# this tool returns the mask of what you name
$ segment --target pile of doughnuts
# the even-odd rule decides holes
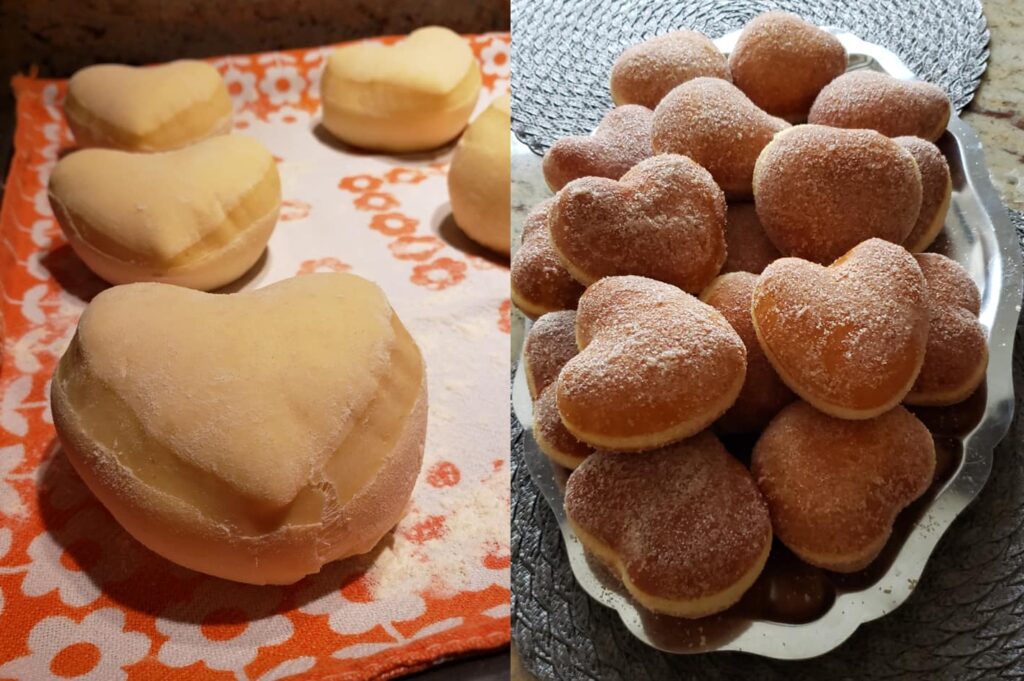
[[[757,579],[776,539],[802,560],[827,571],[852,572],[869,566],[889,540],[896,516],[933,486],[937,456],[931,432],[905,405],[947,406],[966,400],[983,383],[987,365],[987,334],[978,319],[981,297],[968,272],[940,253],[923,253],[941,233],[952,190],[949,168],[936,142],[945,129],[951,110],[947,96],[935,86],[847,68],[846,50],[833,35],[788,13],[772,11],[750,21],[727,58],[702,34],[680,30],[625,49],[610,72],[613,108],[592,136],[559,140],[543,159],[544,176],[555,195],[534,209],[512,268],[513,300],[534,322],[524,346],[523,366],[534,403],[533,431],[539,447],[554,463],[572,469],[564,494],[567,517],[583,547],[608,566],[640,605],[658,613],[695,619],[730,608]],[[757,442],[747,463],[724,447],[740,433]]]

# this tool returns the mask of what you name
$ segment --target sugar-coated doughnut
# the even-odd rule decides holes
[[[922,177],[922,203],[918,218],[910,233],[904,242],[904,246],[912,252],[918,253],[927,249],[942,230],[950,203],[952,190],[951,176],[948,164],[943,154],[934,144],[917,137],[905,136],[893,138],[895,142],[909,151],[914,158]]]
[[[708,172],[689,158],[672,154],[663,154],[642,161],[617,181],[604,178],[582,178],[569,183],[556,195],[548,222],[553,247],[572,276],[585,285],[607,276],[635,274],[667,282],[690,292],[698,293],[718,274],[726,254],[724,230],[726,206],[724,195]]]
[[[564,504],[571,528],[586,549],[609,566],[640,605],[652,611],[677,617],[696,618],[719,612],[736,603],[761,573],[771,548],[772,528],[766,504],[747,469],[730,455],[712,433],[706,431],[690,439],[655,451],[629,455],[601,451],[587,458],[568,478]]]
[[[729,58],[729,66],[733,81],[756,105],[768,113],[793,122],[805,121],[809,110],[819,92],[832,80],[844,73],[847,63],[845,48],[836,37],[790,13],[779,11],[771,11],[757,16],[744,27]]]
[[[446,28],[433,26],[416,29],[402,42],[387,46],[371,42],[356,42],[335,50],[328,59],[320,82],[324,127],[343,142],[366,149],[394,152],[409,152],[436,148],[454,139],[466,125],[476,104],[481,85],[479,67],[470,47],[463,38]]]
[[[276,224],[281,201],[280,179],[273,157],[259,141],[243,136],[221,135],[180,150],[147,155],[104,149],[85,149],[60,159],[49,178],[50,204],[69,243],[85,264],[99,276],[114,284],[147,281],[168,283],[204,290],[216,288],[237,279],[259,259]]]
[[[510,210],[510,97],[506,94],[495,99],[488,108],[467,127],[454,152],[448,174],[448,187],[453,216],[460,228],[473,240],[493,250],[508,255],[511,247]]]
[[[181,60],[158,66],[139,67],[111,64],[94,65],[77,71],[69,81],[63,110],[79,147],[103,147],[141,152],[167,151],[180,148],[212,136],[230,132],[233,107],[227,88],[217,69],[202,61]]]
[[[936,461],[933,439],[925,425],[900,405],[870,420],[852,421],[827,416],[804,402],[797,402],[784,409],[766,428],[754,448],[751,471],[769,506],[775,536],[805,562],[833,571],[852,572],[865,568],[879,553],[889,538],[896,515],[925,492],[932,482]]]
[[[747,272],[735,272],[718,276],[701,295],[701,301],[720,311],[742,340],[746,349],[747,367],[744,385],[734,404],[715,422],[715,429],[721,433],[746,433],[760,430],[786,405],[795,399],[795,395],[778,376],[758,342],[751,314],[751,303],[758,276]]]
[[[627,104],[613,109],[606,114],[593,134],[589,136],[571,136],[557,140],[548,150],[543,159],[543,171],[546,182],[550,189],[556,192],[573,180],[588,176],[620,179],[628,170],[641,161],[653,155],[650,138],[653,112],[644,106]]]
[[[690,80],[669,92],[655,109],[652,131],[652,146],[656,154],[679,154],[689,157],[708,170],[718,185],[730,196],[749,196],[752,191],[752,179],[757,158],[776,133],[789,127],[784,120],[768,115],[747,98],[735,85],[721,79],[703,77]]]
[[[820,92],[809,113],[807,122],[843,128],[863,128],[872,129],[890,137],[915,136],[934,142],[942,135],[948,124],[951,113],[951,103],[945,91],[936,85],[921,81],[904,81],[884,73],[868,70],[857,70],[845,74],[835,79]]]
[[[782,253],[824,264],[831,262],[866,239],[877,237],[899,244],[903,243],[915,225],[922,203],[922,176],[911,153],[889,138],[871,130],[846,130],[816,125],[802,125],[791,128],[776,136],[758,158],[753,181],[756,209],[766,234]]]
[[[721,270],[723,274],[731,272],[748,272],[759,275],[767,265],[782,256],[764,232],[754,204],[750,202],[730,202],[727,208],[727,219],[725,233],[727,248],[727,256]]]
[[[639,276],[607,277],[590,286],[580,300],[576,321],[576,339],[581,352],[564,365],[557,382],[557,408],[567,429],[580,440],[599,448],[622,451],[651,449],[692,436],[712,423],[734,403],[744,383],[747,355],[742,341],[720,312],[674,286]]]
[[[527,316],[535,319],[549,312],[575,308],[584,288],[567,270],[552,246],[548,226],[548,218],[554,199],[548,199],[537,205],[525,219],[522,236],[522,244],[511,261],[511,298],[513,303]]]
[[[575,336],[576,310],[563,310],[545,314],[537,319],[531,326],[523,345],[523,365],[531,398],[536,400],[543,391],[556,380],[563,366],[571,359],[577,355],[579,350]]]
[[[682,30],[659,36],[625,49],[616,60],[611,71],[610,84],[611,96],[616,105],[637,104],[653,109],[665,95],[675,87],[691,79],[703,76],[731,80],[726,58],[708,37],[696,31]]]
[[[557,408],[557,388],[552,385],[545,388],[533,405],[533,436],[540,450],[550,459],[560,466],[571,470],[577,467],[594,452],[594,448],[580,441],[567,429],[562,421]]]
[[[421,465],[427,410],[424,366],[419,350],[377,286],[354,275],[333,273],[298,276],[255,291],[216,296],[166,284],[144,283],[114,287],[97,295],[81,317],[76,334],[53,375],[51,394],[54,422],[63,450],[86,484],[125,529],[150,549],[180,565],[223,578],[255,584],[289,584],[317,571],[327,562],[369,551],[403,515]]]
[[[978,320],[980,308],[980,293],[967,271],[955,261],[941,254],[925,253],[915,256],[927,283],[930,324],[925,361],[914,385],[903,401],[908,404],[931,406],[945,406],[965,401],[984,380],[988,362],[987,334]]]
[[[795,392],[818,409],[839,418],[868,419],[895,407],[912,388],[924,361],[929,331],[928,297],[925,279],[914,257],[902,247],[878,238],[863,242],[828,267],[795,258],[778,259],[764,270],[755,286],[751,308],[755,329],[762,348],[783,381]]]

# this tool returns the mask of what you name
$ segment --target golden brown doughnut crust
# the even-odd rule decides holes
[[[548,222],[553,246],[568,270],[578,282],[589,284],[603,277],[632,274],[658,279],[695,293],[703,289],[718,273],[726,255],[724,230],[726,206],[724,195],[706,170],[685,156],[666,154],[643,160],[618,181],[602,178],[581,178],[566,185],[556,196]]]
[[[921,175],[910,152],[881,134],[868,130],[845,130],[817,125],[802,125],[791,128],[776,136],[758,158],[753,181],[756,209],[766,234],[782,253],[824,264],[831,262],[864,240],[877,237],[899,244],[904,242],[915,224],[920,210],[922,190]]]
[[[842,128],[863,128],[872,129],[890,137],[911,135],[934,142],[942,135],[949,121],[951,110],[950,99],[941,87],[922,81],[904,81],[883,73],[867,70],[858,70],[841,75],[824,88],[817,97],[808,115],[808,122]]]
[[[925,425],[900,405],[871,420],[857,421],[839,419],[820,413],[805,402],[795,402],[773,419],[755,446],[751,470],[768,503],[775,535],[807,563],[838,572],[852,572],[866,567],[884,547],[898,513],[927,490],[932,481],[936,461],[933,440]]]
[[[556,380],[564,364],[578,353],[575,331],[576,310],[564,310],[548,313],[542,316],[531,326],[523,346],[523,361],[531,398],[536,399],[550,385]]]
[[[552,247],[547,222],[553,199],[547,199],[536,206],[526,218],[523,229],[522,244],[511,261],[511,297],[516,306],[527,316],[535,319],[548,312],[574,308],[584,288],[569,273]]]
[[[821,410],[840,418],[863,419],[873,417],[896,406],[912,387],[924,360],[929,327],[928,300],[925,279],[913,256],[902,247],[879,239],[863,242],[827,268],[795,258],[783,258],[766,267],[755,288],[752,303],[752,317],[760,344],[782,380],[801,397]]]
[[[533,406],[533,434],[540,450],[554,462],[568,469],[575,469],[587,457],[594,452],[593,448],[577,439],[567,430],[562,422],[557,409],[556,394],[556,387],[552,385],[543,390]]]
[[[730,196],[750,196],[755,163],[759,155],[776,133],[790,126],[784,120],[770,116],[759,109],[735,86],[725,80],[702,77],[688,81],[672,90],[655,109],[652,131],[652,145],[655,153],[672,153],[687,156],[708,170],[718,185]]]
[[[795,399],[795,395],[781,380],[765,355],[758,341],[751,316],[751,303],[758,276],[747,272],[737,272],[719,276],[701,295],[702,301],[720,311],[743,341],[747,355],[747,371],[744,385],[734,405],[715,422],[715,429],[721,433],[747,433],[762,429],[780,409]]]
[[[600,448],[627,451],[649,450],[690,436],[705,428],[733,404],[743,385],[746,364],[744,343],[719,312],[676,287],[653,280],[634,276],[604,278],[588,288],[581,300],[577,315],[576,335],[580,353],[564,365],[557,382],[559,411],[566,426],[578,439]]]
[[[904,400],[907,404],[937,406],[956,404],[968,398],[984,379],[988,361],[988,352],[985,329],[979,322],[980,296],[977,288],[967,271],[955,261],[943,255],[932,253],[914,255],[927,281],[930,325],[925,360],[916,382]]]
[[[764,232],[754,204],[750,202],[737,202],[728,204],[725,236],[727,247],[727,255],[721,274],[732,272],[748,272],[759,275],[766,266],[783,256]]]
[[[628,170],[641,161],[653,155],[650,138],[653,113],[650,109],[639,105],[624,105],[613,109],[604,116],[595,132],[589,136],[573,136],[560,139],[549,148],[543,159],[543,171],[547,185],[555,193],[572,180],[588,176],[620,179]]]
[[[695,618],[718,612],[734,604],[760,573],[771,544],[772,530],[765,502],[745,467],[729,455],[714,435],[706,431],[690,439],[655,451],[631,455],[602,452],[592,455],[569,476],[564,503],[571,524],[586,548],[610,565],[634,597],[647,608],[676,616]]]
[[[653,109],[668,92],[678,85],[697,77],[704,76],[731,80],[726,59],[710,39],[698,32],[684,30],[669,33],[630,47],[623,51],[613,65],[610,80],[611,96],[616,105],[637,104]]]
[[[913,253],[921,252],[927,249],[942,230],[950,203],[952,187],[949,166],[943,154],[934,144],[918,137],[904,136],[892,140],[909,151],[914,158],[922,177],[922,203],[918,218],[910,233],[904,242],[904,246]]]
[[[770,114],[794,122],[805,120],[809,110],[819,92],[830,82],[845,71],[847,62],[845,49],[836,37],[790,13],[779,11],[772,11],[757,16],[744,27],[729,58],[729,67],[735,84],[759,107]]]

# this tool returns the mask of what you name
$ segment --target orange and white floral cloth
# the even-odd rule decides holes
[[[509,641],[509,552],[507,398],[509,312],[507,264],[494,262],[465,241],[451,222],[445,180],[450,151],[398,158],[346,151],[317,129],[319,74],[330,47],[214,59],[236,104],[235,131],[261,139],[278,159],[285,205],[265,260],[243,283],[247,289],[312,271],[352,271],[379,282],[426,355],[431,403],[425,460],[408,515],[372,555],[328,565],[321,573],[288,587],[240,585],[199,574],[172,564],[144,548],[122,530],[77,477],[55,440],[48,402],[50,376],[86,302],[106,285],[88,272],[65,243],[48,206],[47,177],[59,155],[74,145],[60,110],[66,83],[18,77],[13,82],[17,103],[15,153],[0,214],[0,308],[6,328],[0,383],[0,679],[176,679],[391,678],[454,655],[502,646]],[[479,108],[509,88],[508,35],[469,36],[480,62],[485,86]]]

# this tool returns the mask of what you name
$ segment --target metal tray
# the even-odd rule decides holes
[[[513,408],[525,431],[524,457],[530,474],[557,518],[576,580],[593,599],[617,611],[629,631],[646,644],[671,653],[740,651],[778,659],[802,659],[821,655],[839,646],[862,624],[886,615],[908,599],[941,536],[984,486],[992,469],[993,448],[1006,434],[1013,414],[1014,398],[1011,369],[1014,335],[1021,307],[1022,285],[1021,257],[1016,234],[990,180],[976,132],[955,115],[938,143],[949,162],[954,187],[943,234],[932,249],[955,259],[968,270],[982,294],[980,321],[988,333],[990,357],[985,386],[959,413],[931,412],[930,417],[965,425],[958,434],[944,438],[953,451],[944,480],[936,484],[930,494],[902,514],[889,545],[871,568],[836,592],[830,607],[810,622],[795,624],[746,616],[741,611],[690,622],[655,615],[639,607],[606,571],[589,559],[567,523],[562,500],[566,471],[550,463],[531,436],[532,406],[521,364],[513,383]],[[849,33],[827,28],[841,40],[850,56],[848,69],[871,68],[908,80],[915,78],[897,56],[885,48],[863,41]],[[538,177],[540,159],[533,156],[534,168],[514,164],[515,175]],[[730,52],[740,32],[732,32],[715,41],[724,53]]]

